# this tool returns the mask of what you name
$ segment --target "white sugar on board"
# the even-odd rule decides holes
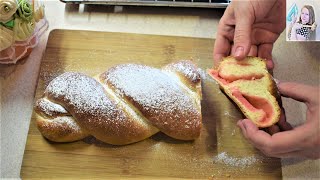
[[[231,118],[240,119],[238,118],[234,115],[231,114],[227,111],[225,111],[224,114],[226,116],[233,117]]]
[[[258,160],[255,156],[243,157],[233,157],[229,155],[225,152],[222,152],[213,158],[214,162],[217,163],[224,164],[228,166],[241,168],[245,168],[250,166],[258,162]]]

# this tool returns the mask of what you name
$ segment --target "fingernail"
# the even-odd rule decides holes
[[[240,46],[241,47],[237,47],[235,52],[235,56],[238,57],[242,55],[244,51],[244,48]]]
[[[242,123],[243,126],[245,131],[246,131],[246,124],[244,123]]]
[[[247,132],[245,124],[242,122],[243,120],[244,119],[240,120],[239,120],[237,125],[239,126],[241,130],[243,135],[244,135],[245,138],[247,138]]]
[[[273,60],[269,59],[266,60],[267,64],[267,67],[269,71],[273,73],[272,70],[273,72],[274,65]]]
[[[238,120],[237,123],[237,124],[240,128],[241,120]]]
[[[240,128],[241,127],[240,125],[241,123],[244,128],[245,131],[246,129],[245,123],[241,122],[245,119],[241,119],[239,120],[238,120],[237,124]]]

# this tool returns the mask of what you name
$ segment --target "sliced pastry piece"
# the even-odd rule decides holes
[[[266,63],[263,59],[256,57],[247,57],[246,59],[239,61],[232,57],[225,57],[217,68],[208,70],[209,75],[218,82],[221,88],[237,105],[246,117],[254,122],[259,128],[268,127],[279,121],[281,110],[277,98],[279,97],[275,82],[274,82],[273,78],[266,68]]]

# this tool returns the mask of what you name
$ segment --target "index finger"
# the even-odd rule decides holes
[[[233,4],[232,6],[232,2],[227,8],[224,14],[219,22],[217,34],[214,46],[213,56],[214,60],[214,66],[218,66],[222,58],[228,56],[230,53],[232,40],[234,35],[234,26],[233,28],[234,23]]]
[[[319,87],[312,86],[298,83],[292,82],[282,82],[278,84],[279,90],[282,96],[291,98],[296,100],[302,102],[310,103],[311,102],[317,101],[319,97]]]
[[[214,49],[213,58],[214,56],[214,66],[217,67],[222,59],[224,57],[228,56],[230,54],[231,44],[229,40],[225,37],[222,35],[218,34],[215,42]]]

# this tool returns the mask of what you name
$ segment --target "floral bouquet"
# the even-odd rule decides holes
[[[48,23],[45,18],[44,10],[44,6],[40,2],[36,0],[0,0],[0,64],[14,64],[19,60],[28,56],[32,52],[33,48],[37,45],[42,34],[46,31],[48,27]]]

